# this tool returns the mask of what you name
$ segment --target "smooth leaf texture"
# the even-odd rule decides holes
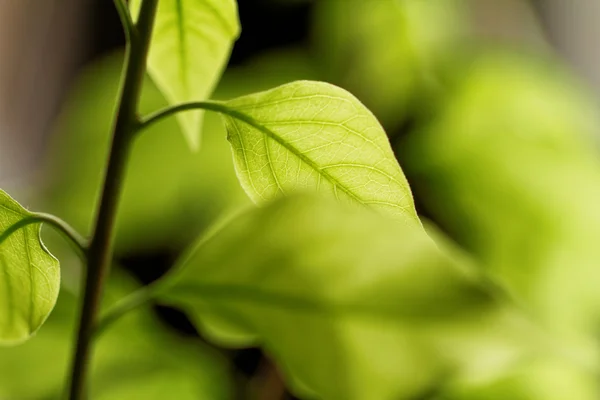
[[[24,341],[37,331],[46,319],[56,303],[60,286],[60,277],[59,262],[46,249],[40,240],[40,224],[31,224],[10,235],[0,246],[0,344],[14,344]],[[28,218],[31,214],[7,194],[0,189],[0,233],[5,231],[14,224],[21,220]]]
[[[167,0],[159,3],[148,59],[148,70],[152,78],[170,104],[192,101],[202,101],[210,97],[228,60],[234,42],[239,35],[240,29],[237,13],[237,4],[235,0]],[[197,149],[200,144],[200,130],[203,118],[203,111],[179,113],[177,117],[184,135],[192,149]],[[132,14],[137,15],[142,0],[132,0],[131,4]]]
[[[253,201],[259,203],[270,200],[280,195],[300,190],[315,190],[347,202],[361,203],[402,218],[417,219],[409,186],[392,151],[386,134],[374,115],[348,92],[331,84],[311,81],[297,81],[266,91],[234,99],[224,103],[235,112],[225,116],[228,139],[232,146],[235,166],[242,185]]]
[[[420,227],[397,223],[367,209],[343,207],[330,200],[304,195],[279,199],[265,208],[253,210],[236,219],[198,245],[178,269],[162,295],[163,301],[183,307],[209,337],[226,345],[243,346],[262,344],[273,355],[286,375],[292,388],[306,398],[337,399],[410,399],[429,390],[463,361],[481,372],[503,356],[494,355],[491,363],[481,348],[510,337],[511,333],[497,324],[504,317],[494,300],[469,272],[442,253]],[[509,346],[498,353],[510,358]]]

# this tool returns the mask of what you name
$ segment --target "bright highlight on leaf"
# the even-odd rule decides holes
[[[42,325],[53,308],[57,299],[60,286],[60,278],[59,263],[46,249],[40,240],[40,224],[30,224],[15,232],[0,244],[0,344],[14,344],[27,339]],[[31,214],[21,206],[5,192],[0,190],[0,235],[20,220],[28,218]]]
[[[509,335],[495,323],[498,313],[495,301],[469,273],[441,251],[420,227],[401,224],[365,209],[344,207],[323,198],[290,196],[243,215],[200,244],[183,263],[174,276],[176,280],[163,296],[166,301],[184,307],[205,332],[215,340],[234,346],[262,345],[274,356],[295,390],[308,398],[335,399],[412,399],[430,389],[452,368],[463,362],[477,364],[481,355],[489,361],[478,346],[491,339],[484,332],[492,332],[503,341]]]
[[[242,185],[253,201],[259,203],[270,200],[280,195],[304,189],[319,191],[346,202],[361,203],[400,217],[417,219],[409,186],[392,151],[386,134],[374,115],[352,95],[343,89],[323,82],[297,81],[266,91],[234,99],[225,104],[239,116],[226,115],[225,120],[229,140],[232,146],[235,166]]]
[[[235,0],[164,0],[159,3],[148,60],[148,72],[169,103],[174,104],[190,101],[202,101],[210,97],[228,60],[233,43],[240,33],[240,28],[237,13],[237,4]],[[203,111],[180,113],[177,117],[183,133],[191,148],[196,150],[200,144],[200,131],[203,119]],[[142,0],[131,0],[132,14],[137,15]]]

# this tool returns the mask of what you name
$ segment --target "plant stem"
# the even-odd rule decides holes
[[[155,123],[161,120],[176,114],[176,113],[201,109],[219,112],[226,107],[215,101],[203,101],[199,102],[188,102],[166,107],[151,114],[143,118],[138,127],[138,131],[144,130]]]
[[[163,109],[142,118],[136,129],[138,133],[161,120],[181,112],[203,109],[203,110],[216,112],[233,118],[243,122],[255,128],[268,135],[273,135],[273,133],[258,122],[252,117],[242,112],[227,106],[224,102],[218,101],[201,101],[197,102],[190,102],[178,104],[173,106],[169,106]]]
[[[88,244],[86,239],[81,236],[78,232],[64,221],[54,215],[43,213],[33,213],[28,217],[19,221],[12,225],[0,235],[0,245],[14,233],[20,229],[32,224],[41,223],[45,223],[51,226],[60,233],[76,248],[83,260],[85,260],[87,253],[87,248]]]
[[[125,297],[118,302],[111,308],[105,314],[98,323],[95,328],[94,335],[99,336],[111,325],[126,314],[150,302],[158,297],[163,288],[168,287],[169,281],[163,278],[149,285],[137,290],[128,296]]]
[[[84,289],[77,340],[71,372],[69,400],[81,400],[85,398],[85,388],[90,365],[93,334],[102,297],[104,282],[108,274],[113,252],[115,222],[129,154],[134,132],[138,123],[137,108],[146,67],[146,61],[158,0],[143,0],[136,27],[137,35],[131,37],[126,54],[124,72],[107,168],[94,229],[88,253],[88,267],[84,277]]]

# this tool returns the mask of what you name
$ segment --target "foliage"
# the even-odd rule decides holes
[[[0,237],[0,267],[2,284],[0,294],[0,343],[16,343],[24,341],[37,331],[49,315],[57,299],[60,286],[59,262],[46,250],[40,239],[40,223],[26,225],[27,220],[34,217],[6,193],[0,190],[0,229],[3,233]],[[11,226],[18,226],[22,228],[17,231],[10,231]]]
[[[0,355],[0,397],[24,399],[59,397],[64,380],[71,380],[70,400],[80,400],[86,387],[92,399],[239,398],[239,377],[233,376],[229,348],[261,347],[293,394],[303,399],[590,400],[598,398],[600,298],[596,289],[598,252],[595,238],[600,234],[600,165],[594,136],[600,131],[592,98],[551,60],[504,51],[457,51],[465,32],[454,27],[466,18],[462,2],[324,0],[315,6],[315,35],[323,58],[314,62],[305,52],[271,55],[250,65],[224,70],[240,28],[235,0],[130,1],[115,0],[129,41],[122,87],[117,86],[123,55],[109,57],[87,71],[61,120],[47,162],[51,177],[36,191],[35,201],[91,235],[89,242],[57,216],[30,212],[0,190]],[[179,254],[168,272],[149,285],[134,284],[119,268],[120,255],[162,247]],[[184,311],[206,343],[174,333],[156,319],[153,304]],[[62,289],[58,262],[40,241],[40,226],[45,222],[73,243],[85,266],[81,272],[60,243],[45,235],[61,261]],[[76,341],[76,359],[93,366],[89,377],[67,358]],[[99,190],[110,194],[99,201],[101,219],[92,219]],[[416,211],[426,212],[434,221],[423,220]],[[343,87],[320,81],[323,76]],[[418,211],[408,181],[416,192]]]
[[[285,194],[302,189],[314,189],[346,202],[350,201],[384,210],[392,215],[416,217],[408,184],[394,156],[385,133],[373,115],[355,98],[347,92],[335,86],[319,82],[298,81],[267,91],[228,101],[225,122],[228,138],[233,148],[234,161],[242,186],[253,200],[258,203],[270,200],[281,194]]]
[[[240,31],[237,15],[237,5],[235,0],[179,0],[161,2],[157,14],[148,60],[148,71],[170,104],[209,98],[216,85],[229,57],[232,45]],[[200,143],[199,132],[202,124],[203,112],[200,110],[177,115],[183,133],[192,149],[197,149]],[[142,0],[135,0],[130,3],[134,16],[138,13]]]

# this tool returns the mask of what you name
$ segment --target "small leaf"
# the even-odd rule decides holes
[[[461,359],[476,366],[480,353],[489,364],[488,354],[477,350],[483,341],[488,345],[495,340],[480,334],[486,330],[504,341],[509,334],[494,323],[499,314],[494,300],[469,272],[440,251],[420,227],[398,223],[365,209],[346,208],[322,198],[290,196],[276,201],[265,208],[252,210],[201,242],[173,276],[175,280],[162,295],[164,300],[187,309],[195,322],[214,340],[232,346],[264,345],[285,372],[293,389],[310,398],[335,399],[407,399],[429,390]]]
[[[169,0],[160,2],[157,13],[148,60],[148,70],[151,76],[169,103],[174,104],[190,101],[202,101],[210,97],[228,60],[233,43],[240,33],[240,28],[237,13],[237,4],[235,0]],[[203,110],[177,114],[183,133],[192,149],[198,149],[200,142],[200,130],[203,119]],[[137,16],[142,0],[131,0],[132,13]]]
[[[323,82],[297,81],[266,91],[234,99],[225,104],[235,112],[225,116],[228,139],[232,146],[235,166],[242,185],[253,201],[260,203],[291,192],[304,189],[316,190],[345,201],[364,204],[400,217],[417,219],[409,186],[395,158],[384,130],[371,112],[349,93],[338,87]]]
[[[15,344],[23,341],[30,337],[44,322],[55,305],[60,286],[60,278],[59,263],[46,249],[40,240],[40,224],[33,224],[24,227],[10,235],[0,246],[0,344]],[[21,206],[4,191],[0,190],[0,234],[16,223],[32,215]]]

